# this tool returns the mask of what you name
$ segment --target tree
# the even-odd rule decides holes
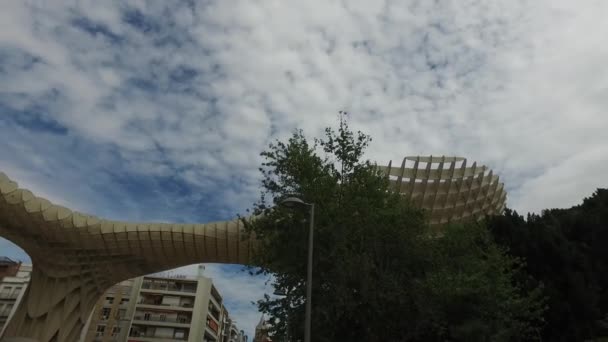
[[[401,195],[390,191],[387,177],[379,172],[374,164],[362,157],[371,140],[369,136],[349,130],[345,113],[341,113],[338,131],[327,127],[324,139],[316,139],[310,145],[302,131],[296,131],[287,142],[275,141],[262,155],[265,160],[260,170],[263,174],[261,199],[254,205],[255,220],[244,222],[260,241],[256,249],[255,257],[261,273],[272,274],[275,289],[286,294],[283,298],[264,297],[257,305],[271,320],[271,332],[279,342],[289,333],[293,341],[302,338],[304,315],[308,212],[280,208],[277,204],[282,198],[295,194],[307,202],[316,203],[312,314],[313,341],[409,341],[466,337],[471,335],[454,333],[453,315],[458,306],[472,311],[470,316],[485,324],[494,324],[479,333],[494,336],[496,331],[520,327],[513,323],[511,328],[494,327],[521,321],[512,310],[528,310],[526,297],[511,285],[510,260],[501,252],[469,254],[469,249],[451,249],[452,235],[444,240],[447,245],[429,240],[425,213],[411,206]],[[449,265],[450,253],[465,253],[468,257],[461,260],[476,267],[470,276],[479,278],[470,291],[486,291],[480,295],[483,300],[468,306],[455,300],[465,300],[458,296],[445,293],[447,284],[437,284],[438,278],[458,275],[459,269]],[[497,309],[496,302],[486,296],[495,296],[493,288],[514,301],[522,301],[521,305],[503,305],[501,316],[486,320],[488,310]],[[433,327],[425,323],[428,318],[443,331],[433,331]],[[487,257],[484,262],[477,261],[474,257]],[[487,240],[483,248],[492,248]],[[470,240],[477,237],[465,234]],[[492,272],[506,272],[502,276]]]
[[[445,227],[442,238],[427,241],[428,257],[432,260],[425,275],[418,283],[417,306],[422,309],[417,319],[423,340],[490,341],[538,340],[540,327],[543,323],[544,301],[541,288],[537,286],[526,289],[516,278],[526,276],[520,271],[524,264],[522,260],[508,255],[505,248],[498,246],[493,240],[484,223],[470,223]]]
[[[542,332],[544,339],[554,341],[580,341],[602,336],[608,336],[608,259],[608,189],[599,189],[592,197],[584,199],[583,204],[567,209],[544,210],[541,215],[529,214],[526,220],[516,212],[507,209],[505,215],[492,218],[489,222],[489,227],[496,241],[509,249],[509,254],[526,260],[525,271],[530,277],[527,287],[533,287],[543,284],[547,298],[546,324]]]

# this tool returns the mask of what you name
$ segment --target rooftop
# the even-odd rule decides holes
[[[0,256],[0,264],[18,264],[18,262],[11,259],[5,256]]]

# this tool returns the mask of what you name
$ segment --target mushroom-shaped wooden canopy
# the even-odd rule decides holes
[[[16,183],[0,172],[0,235],[17,244],[29,254],[34,266],[31,280],[23,299],[5,330],[4,338],[20,337],[38,341],[76,341],[98,297],[107,289],[117,282],[138,276],[200,262],[250,264],[256,242],[255,237],[244,233],[242,223],[237,220],[204,224],[137,223],[106,220],[72,211],[36,196]],[[430,224],[435,225],[500,213],[505,206],[506,194],[496,176],[484,166],[474,163],[468,168],[464,157],[405,157],[400,167],[384,166],[379,167],[389,178],[393,189],[408,197],[414,205],[427,209],[430,214]]]
[[[467,166],[467,160],[462,157],[409,156],[404,158],[400,166],[393,166],[391,161],[388,166],[379,167],[390,179],[392,189],[404,195],[416,206],[427,210],[430,224],[435,225],[461,221],[469,218],[478,219],[487,215],[500,214],[504,210],[506,201],[506,193],[504,189],[504,184],[499,182],[499,177],[485,166],[479,166],[475,161],[471,166]]]

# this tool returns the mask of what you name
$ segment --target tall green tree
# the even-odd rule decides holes
[[[508,209],[504,215],[492,218],[489,222],[489,227],[496,241],[500,244],[507,247],[512,255],[526,260],[525,271],[531,278],[528,282],[529,288],[543,284],[547,298],[546,324],[542,331],[543,340],[558,341],[583,341],[589,339],[608,336],[608,247],[608,189],[598,189],[591,197],[584,199],[583,203],[568,209],[560,209],[544,210],[541,215],[528,214],[526,219],[514,211]]]
[[[302,339],[304,316],[308,214],[305,210],[289,210],[278,206],[281,199],[296,194],[305,201],[315,203],[315,240],[313,270],[312,328],[314,341],[375,341],[472,340],[468,337],[514,336],[513,329],[523,328],[514,323],[529,320],[529,315],[516,316],[515,309],[532,311],[530,302],[512,286],[511,262],[502,251],[488,247],[492,241],[486,240],[479,248],[490,248],[493,252],[472,254],[470,246],[458,249],[460,242],[450,234],[440,244],[428,238],[427,223],[424,212],[409,205],[402,195],[390,191],[388,179],[369,161],[362,157],[371,140],[369,136],[349,129],[345,114],[341,113],[337,131],[327,127],[324,137],[309,144],[302,131],[297,131],[286,142],[276,141],[262,155],[265,160],[260,170],[263,174],[261,199],[254,205],[255,220],[246,221],[249,229],[256,234],[260,243],[257,247],[255,257],[261,273],[273,274],[274,289],[287,295],[279,298],[267,296],[257,305],[271,319],[271,331],[275,340],[280,341],[288,335],[292,341]],[[441,283],[442,277],[457,279],[462,272],[465,268],[472,279],[469,292],[483,291],[478,294],[480,299],[469,303],[465,297],[449,292],[450,283]],[[471,311],[465,316],[488,328],[467,330],[457,320],[458,308]],[[494,289],[500,292],[497,298],[522,301],[522,305],[496,305]],[[451,254],[465,253],[459,268],[451,264],[453,260]],[[469,244],[476,245],[476,236],[464,235]],[[492,316],[487,312],[501,309],[502,313]]]

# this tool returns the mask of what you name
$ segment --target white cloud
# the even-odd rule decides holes
[[[526,180],[512,195],[519,200],[521,205],[537,213],[544,209],[568,207],[580,204],[583,198],[588,197],[598,188],[598,184],[608,184],[608,149],[608,145],[599,149],[587,151],[574,155],[551,167],[540,176]]]

